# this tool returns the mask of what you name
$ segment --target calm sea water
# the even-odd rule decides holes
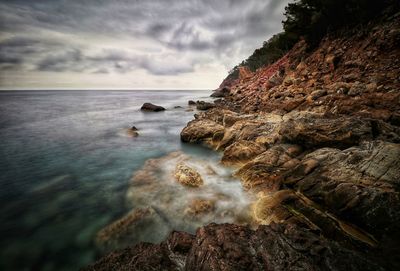
[[[186,112],[187,101],[207,98],[210,92],[200,91],[4,91],[0,92],[0,233],[1,270],[74,270],[93,261],[99,256],[94,244],[94,236],[99,229],[127,212],[126,193],[129,180],[135,170],[139,169],[148,158],[159,157],[177,149],[204,155],[213,154],[180,143],[179,132],[193,116],[194,112]],[[142,113],[139,109],[142,104],[147,101],[162,105],[169,110],[159,113]],[[136,138],[127,137],[126,129],[133,125],[140,129],[140,136]],[[180,105],[184,108],[173,108]]]

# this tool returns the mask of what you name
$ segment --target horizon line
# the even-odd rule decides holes
[[[108,90],[127,91],[134,91],[147,90],[151,91],[152,90],[156,91],[171,90],[181,90],[208,91],[213,91],[213,89],[197,88],[0,88],[0,91],[33,91],[37,90],[46,91],[51,90],[60,91],[73,90],[71,91],[82,90]]]

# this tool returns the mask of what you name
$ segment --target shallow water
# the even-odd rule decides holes
[[[198,159],[205,159],[216,163],[219,157],[217,153],[200,147],[180,143],[179,133],[195,112],[186,112],[188,99],[207,99],[209,92],[200,91],[10,91],[0,92],[0,194],[1,214],[0,232],[1,270],[74,270],[93,261],[99,255],[94,241],[97,231],[127,213],[133,206],[134,201],[127,199],[127,191],[133,192],[129,185],[132,174],[143,166],[147,159],[161,157],[173,151],[181,151]],[[149,101],[164,106],[168,111],[157,113],[142,113],[139,109],[142,103]],[[130,138],[125,130],[133,125],[139,128],[140,137]],[[225,187],[228,193],[242,193],[237,182]],[[200,223],[212,221],[212,217]],[[180,105],[184,108],[173,108]]]
[[[180,143],[179,134],[182,127],[193,117],[193,112],[185,112],[188,99],[198,99],[209,96],[209,92],[190,91],[0,91],[0,194],[1,214],[0,232],[1,270],[19,270],[28,269],[51,270],[73,270],[94,260],[96,256],[94,237],[98,230],[123,214],[127,211],[126,196],[127,187],[132,173],[143,165],[146,159],[164,155],[172,151],[191,148]],[[169,110],[159,113],[142,113],[139,109],[142,103],[149,101],[165,106]],[[126,135],[125,129],[133,125],[140,129],[140,137],[132,138]],[[178,105],[185,108],[174,109]]]

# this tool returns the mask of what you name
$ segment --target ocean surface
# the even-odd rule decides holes
[[[174,151],[180,151],[189,155],[217,162],[220,154],[201,147],[180,143],[179,133],[196,111],[188,111],[187,100],[209,99],[210,91],[134,91],[104,90],[58,91],[0,91],[0,203],[1,207],[0,222],[0,270],[75,270],[92,262],[101,255],[95,243],[96,233],[108,224],[125,215],[133,207],[131,202],[127,201],[127,193],[132,175],[143,166],[148,159],[162,157]],[[167,110],[163,112],[153,113],[144,113],[139,110],[143,102],[150,102],[164,106]],[[139,129],[139,137],[130,137],[126,130],[133,125]],[[231,185],[236,193],[240,184],[236,182]],[[216,183],[215,187],[226,187]],[[214,221],[212,217],[205,222]]]

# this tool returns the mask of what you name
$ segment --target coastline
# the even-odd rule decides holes
[[[159,244],[142,243],[107,255],[85,270],[109,270],[114,269],[143,270],[395,270],[400,266],[399,260],[396,256],[400,254],[400,203],[399,188],[400,172],[399,83],[400,62],[391,61],[400,54],[397,44],[400,23],[398,14],[391,19],[379,21],[374,29],[365,36],[326,38],[313,53],[306,53],[304,43],[300,42],[286,55],[273,64],[253,72],[246,71],[235,81],[222,83],[219,91],[226,89],[215,102],[215,107],[198,114],[181,132],[181,141],[193,144],[203,144],[212,149],[223,152],[222,164],[236,169],[234,175],[239,178],[244,189],[256,197],[252,207],[252,219],[259,225],[256,230],[242,225],[213,223],[199,228],[194,235],[173,231],[165,241]],[[385,43],[385,51],[379,47]],[[351,48],[343,50],[343,45]]]

